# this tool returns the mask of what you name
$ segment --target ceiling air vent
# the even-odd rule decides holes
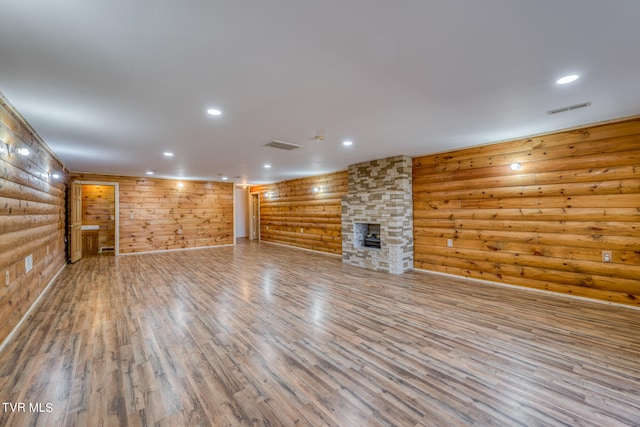
[[[588,107],[591,105],[591,102],[584,102],[586,103],[577,104],[565,107],[555,109],[547,111],[547,114],[552,115],[560,113],[578,109]]]
[[[276,140],[272,140],[263,144],[263,146],[271,147],[281,149],[287,150],[291,150],[296,149],[301,147],[301,145],[282,141]]]

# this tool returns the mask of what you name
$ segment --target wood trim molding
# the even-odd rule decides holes
[[[48,145],[47,145],[45,141],[21,114],[10,102],[0,90],[0,105],[7,109],[7,110],[27,131],[47,152],[50,155],[63,166],[63,170],[60,172],[68,173],[68,171],[64,165],[64,164]]]
[[[58,277],[66,267],[68,263],[65,263],[51,279],[47,285],[12,330],[0,344],[0,354],[13,338],[24,322],[28,319],[30,315],[35,309],[39,304],[43,298],[48,292]]]
[[[431,274],[459,280],[462,279],[469,281],[486,285],[502,287],[530,292],[537,293],[549,296],[554,296],[582,301],[608,305],[626,309],[630,309],[640,311],[640,306],[625,304],[613,301],[609,301],[565,293],[561,293],[553,291],[516,285],[511,284],[461,276],[453,274],[416,268],[412,271],[422,274]]]

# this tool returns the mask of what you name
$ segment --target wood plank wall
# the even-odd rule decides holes
[[[0,93],[0,342],[4,341],[55,275],[66,264],[65,238],[65,204],[67,176],[60,163],[37,135],[33,133],[24,120]],[[29,155],[8,152],[6,143],[14,149],[29,149]],[[25,258],[31,254],[33,269],[26,273]],[[51,177],[55,173],[61,176],[57,179]],[[7,272],[10,280],[6,284]]]
[[[232,183],[183,181],[76,173],[72,173],[71,180],[76,181],[119,182],[119,221],[120,253],[146,252],[160,250],[168,250],[233,244],[233,202],[234,196]]]
[[[587,127],[582,129],[451,152],[413,158],[415,263],[416,268],[630,304],[640,304],[640,118],[621,122]],[[612,263],[602,263],[602,251],[612,251]],[[521,170],[511,171],[510,163],[521,163]],[[447,247],[447,239],[452,239],[453,247]]]
[[[115,247],[115,186],[82,185],[82,225],[99,225],[98,236],[98,247]]]
[[[341,223],[341,197],[347,194],[348,177],[346,170],[334,173],[292,180],[274,184],[251,187],[250,192],[260,192],[260,232],[261,240],[329,253],[340,254],[342,250]]]

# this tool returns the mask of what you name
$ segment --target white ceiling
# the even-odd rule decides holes
[[[272,182],[344,169],[350,164],[399,154],[420,155],[536,134],[640,113],[640,0],[270,0],[215,1],[211,0],[0,0],[0,90],[31,124],[70,170],[141,176],[150,168],[162,177],[216,180],[225,174],[238,183]],[[293,152],[260,146],[273,138],[303,145]],[[589,101],[592,107],[551,116],[547,110]],[[555,79],[575,72],[582,77],[571,85],[557,86]],[[205,113],[212,106],[224,113],[215,119]],[[176,152],[171,160],[162,156],[165,149]],[[342,147],[342,139],[353,139],[352,147]],[[313,139],[319,132],[327,137],[323,143]]]

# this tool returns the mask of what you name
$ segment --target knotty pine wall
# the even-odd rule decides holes
[[[413,158],[415,268],[631,304],[640,304],[640,118],[626,121],[491,145]],[[612,250],[612,263],[602,263],[602,250]],[[520,171],[512,171],[509,166],[514,161],[522,164]],[[447,247],[447,239],[453,239],[453,247]]]
[[[75,181],[119,182],[119,223],[120,253],[124,254],[129,253],[202,247],[233,244],[233,203],[234,195],[232,183],[182,181],[183,187],[179,187],[179,181],[172,180],[73,173],[70,178]]]
[[[260,192],[260,232],[261,240],[335,254],[341,254],[342,249],[341,224],[341,197],[347,194],[348,177],[346,170],[329,174],[292,180],[273,184],[251,187],[250,192]]]
[[[52,279],[66,263],[65,240],[65,217],[66,175],[61,164],[37,135],[31,129],[4,97],[0,94],[0,281],[0,343],[4,341]],[[28,155],[7,152],[6,142],[15,149],[24,148],[30,150]],[[26,273],[25,258],[32,254],[32,270]],[[53,172],[61,175],[57,180],[52,177]],[[6,284],[7,271],[10,279]]]
[[[82,225],[99,225],[98,236],[98,247],[115,247],[115,186],[82,185]]]

